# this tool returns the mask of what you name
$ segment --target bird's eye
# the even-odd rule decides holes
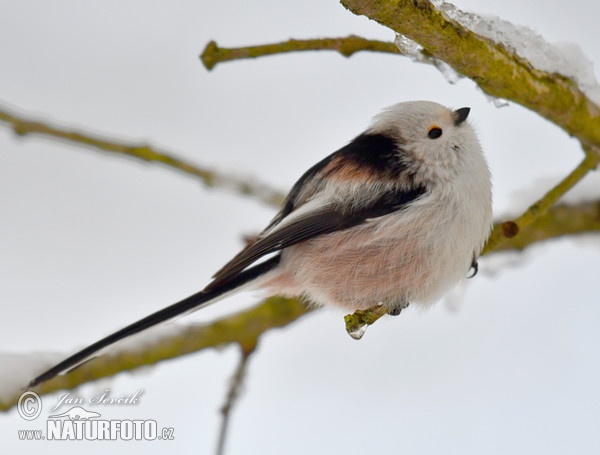
[[[428,137],[431,139],[436,139],[442,136],[442,129],[439,127],[437,126],[433,126],[429,128],[428,133]]]

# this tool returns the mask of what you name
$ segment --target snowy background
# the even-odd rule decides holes
[[[347,60],[334,53],[303,53],[222,64],[207,73],[197,57],[211,38],[223,46],[239,46],[302,38],[357,35],[392,41],[395,34],[372,21],[352,15],[334,0],[286,1],[20,1],[0,0],[0,102],[44,119],[166,149],[199,163],[266,181],[285,191],[305,169],[356,136],[381,108],[403,100],[430,99],[456,108],[468,105],[493,171],[496,215],[508,212],[517,192],[531,198],[531,187],[542,191],[574,167],[583,158],[577,143],[559,129],[517,105],[497,109],[467,79],[451,86],[436,69],[401,57],[362,53]],[[307,453],[506,454],[599,454],[600,369],[597,348],[600,344],[600,243],[592,239],[563,240],[530,249],[519,263],[493,273],[485,260],[457,310],[443,303],[426,312],[411,310],[373,326],[359,343],[344,332],[342,314],[334,309],[315,312],[289,328],[267,333],[251,363],[243,396],[234,412],[227,453],[303,454]],[[159,167],[45,140],[15,137],[3,126],[0,130],[0,393],[5,393],[16,370],[8,355],[41,352],[66,354],[195,291],[241,246],[241,235],[259,231],[274,213],[273,209],[230,193],[206,190],[193,179]],[[135,442],[19,442],[17,429],[44,429],[47,408],[36,422],[26,422],[14,411],[0,414],[0,437],[6,454],[61,450],[63,454],[143,451],[147,453],[213,453],[227,384],[238,360],[237,350],[208,351],[79,388],[72,395],[86,398],[110,389],[114,396],[145,390],[137,406],[101,408],[103,418],[152,419],[175,430],[175,441]],[[600,62],[597,22],[600,6],[591,0],[569,2],[462,0],[456,6],[533,27],[550,42],[576,42],[592,62]],[[179,322],[205,321],[257,301],[257,296],[244,294]],[[57,402],[55,395],[42,397],[47,407]]]

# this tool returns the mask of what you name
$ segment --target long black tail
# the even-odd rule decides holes
[[[242,272],[233,278],[221,284],[214,286],[210,285],[205,289],[123,328],[116,332],[98,341],[74,354],[38,376],[28,384],[28,388],[32,388],[52,378],[57,375],[72,369],[91,359],[101,350],[121,340],[185,313],[199,309],[230,292],[252,281],[272,269],[279,263],[280,257],[276,256]]]

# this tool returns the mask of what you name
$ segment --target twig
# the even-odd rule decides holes
[[[368,51],[392,54],[402,54],[396,45],[390,42],[366,39],[355,35],[351,35],[347,37],[312,39],[292,39],[282,42],[263,45],[233,48],[220,47],[214,40],[208,43],[200,57],[204,65],[208,70],[212,70],[217,64],[228,61],[244,59],[252,59],[265,56],[284,53],[307,51],[316,51],[329,50],[338,52],[345,57],[349,57],[359,51]]]
[[[484,249],[483,254],[493,250],[503,241],[515,237],[522,230],[529,226],[540,217],[544,215],[560,198],[563,195],[585,176],[589,171],[595,169],[600,161],[600,155],[594,149],[588,149],[584,160],[568,175],[564,179],[548,192],[539,200],[528,208],[520,217],[513,221],[507,221],[496,226],[495,227]]]
[[[519,231],[518,235],[496,244],[493,249],[488,251],[488,254],[502,251],[513,250],[521,251],[536,243],[567,236],[590,233],[600,233],[600,200],[573,205],[560,204],[551,208],[545,214],[538,217],[533,223]]]
[[[224,455],[225,451],[225,444],[230,422],[231,413],[236,402],[241,392],[242,387],[250,357],[255,352],[255,348],[249,349],[251,350],[242,349],[239,363],[230,381],[230,386],[225,403],[221,409],[222,419],[217,445],[216,455]]]
[[[284,195],[265,184],[246,180],[230,175],[221,174],[213,170],[207,169],[177,157],[174,154],[157,150],[148,145],[133,145],[120,143],[110,139],[85,132],[70,130],[54,126],[18,115],[0,106],[0,121],[10,125],[15,133],[20,136],[35,135],[59,140],[74,145],[83,146],[106,152],[132,157],[139,160],[160,164],[200,179],[207,187],[224,188],[246,195],[255,197],[272,206],[279,206],[283,199]]]
[[[357,310],[353,313],[344,316],[345,328],[348,334],[355,340],[360,340],[363,336],[367,328],[382,317],[388,314],[388,310],[383,304],[378,304],[365,310]]]

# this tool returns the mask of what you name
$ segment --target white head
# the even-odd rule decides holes
[[[374,118],[368,132],[387,135],[395,139],[404,153],[403,159],[408,168],[422,183],[433,184],[460,178],[467,171],[484,172],[489,180],[489,172],[478,140],[472,127],[467,120],[470,109],[464,108],[453,110],[436,103],[428,101],[415,101],[396,104],[386,109]]]

